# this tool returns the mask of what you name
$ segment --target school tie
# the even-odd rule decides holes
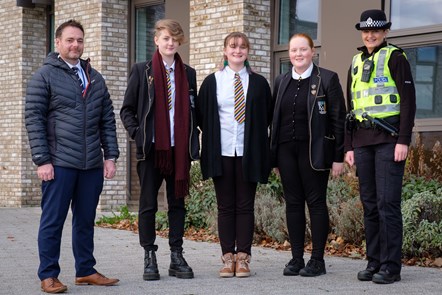
[[[171,110],[172,108],[172,94],[171,85],[170,74],[173,70],[171,67],[170,69],[166,69],[166,77],[167,89],[168,105],[168,109]]]
[[[245,100],[244,93],[241,81],[241,79],[238,73],[235,73],[234,92],[235,96],[234,103],[234,116],[236,121],[240,124],[244,122],[245,120]]]
[[[79,70],[78,68],[74,66],[73,68],[72,66],[72,69],[75,73],[77,76],[77,78],[82,89],[82,94],[84,91],[84,87],[83,82],[79,74]]]

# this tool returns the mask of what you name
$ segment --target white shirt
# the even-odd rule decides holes
[[[294,80],[298,80],[299,78],[304,79],[310,77],[313,69],[313,63],[311,63],[308,69],[303,73],[301,75],[295,72],[295,68],[293,66],[292,69],[292,77]]]
[[[72,70],[72,67],[77,67],[78,69],[78,74],[82,81],[84,89],[86,89],[87,85],[88,85],[88,81],[87,80],[86,75],[81,65],[80,61],[75,65],[71,65],[71,64],[65,61],[65,62]]]
[[[243,156],[244,142],[244,130],[245,122],[239,124],[234,117],[234,88],[235,72],[231,70],[227,65],[223,70],[215,73],[218,109],[220,121],[221,141],[221,152],[222,156],[227,156],[231,157],[238,156]],[[249,81],[249,75],[245,67],[239,71],[239,73],[244,91],[245,98],[247,97],[247,93]]]

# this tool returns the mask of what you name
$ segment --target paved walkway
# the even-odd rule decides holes
[[[120,285],[111,287],[77,286],[73,283],[75,274],[73,257],[71,249],[71,217],[69,214],[64,231],[60,263],[62,268],[59,279],[68,286],[68,294],[212,294],[353,294],[442,294],[442,273],[441,269],[404,266],[402,273],[402,281],[389,285],[378,285],[371,282],[359,282],[356,278],[356,273],[365,267],[366,261],[334,257],[326,257],[327,275],[312,278],[300,277],[287,277],[282,275],[282,269],[290,258],[290,252],[256,247],[252,249],[253,255],[251,264],[252,274],[250,278],[237,278],[223,279],[218,277],[218,271],[221,265],[219,245],[214,243],[197,242],[185,240],[184,245],[186,259],[194,270],[195,278],[188,280],[179,279],[168,276],[169,253],[167,240],[158,237],[159,249],[157,253],[160,270],[161,281],[142,281],[143,259],[143,251],[138,242],[138,236],[132,232],[112,229],[96,228],[95,235],[95,254],[97,261],[96,269],[109,277],[116,277],[120,279]],[[40,212],[40,208],[0,208],[0,294],[43,294],[40,290],[40,283],[36,273],[38,266],[37,235]]]

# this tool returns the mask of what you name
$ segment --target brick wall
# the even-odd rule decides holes
[[[27,9],[17,7],[15,1],[1,1],[0,6],[0,23],[3,30],[3,41],[0,46],[2,54],[0,61],[0,128],[1,132],[0,141],[0,206],[15,207],[34,205],[38,205],[40,188],[32,179],[35,171],[29,156],[28,140],[24,123],[24,97],[27,80],[36,67],[42,63],[42,56],[45,52],[45,37],[41,34],[45,25],[45,14],[43,8]]]
[[[41,66],[46,54],[46,32],[47,24],[45,7],[27,8],[17,7],[15,1],[1,1],[0,6],[0,23],[4,31],[4,37],[7,42],[1,42],[2,57],[0,61],[0,80],[1,86],[0,103],[0,127],[2,131],[0,139],[0,206],[19,207],[17,206],[39,205],[41,199],[40,184],[35,172],[36,168],[31,161],[30,152],[24,121],[24,112],[25,92],[28,79]],[[127,80],[128,47],[127,32],[127,16],[128,0],[100,0],[86,1],[56,0],[54,5],[55,19],[55,27],[67,20],[73,18],[81,22],[85,29],[85,50],[82,58],[91,58],[91,63],[105,78],[113,101],[116,116],[118,137],[121,155],[117,165],[117,176],[111,180],[105,180],[105,184],[98,209],[107,210],[116,209],[126,203],[126,134],[119,118],[119,114]]]
[[[1,42],[2,58],[0,62],[0,79],[2,90],[0,98],[0,126],[2,133],[0,140],[0,186],[0,206],[17,206],[38,205],[41,199],[40,182],[36,177],[35,168],[31,160],[27,136],[24,124],[24,106],[26,85],[33,72],[41,66],[46,54],[46,12],[43,7],[27,8],[17,7],[15,1],[1,1],[0,6],[0,23],[4,29],[6,42]],[[55,27],[68,19],[75,18],[83,24],[85,29],[85,47],[84,58],[89,57],[94,68],[101,72],[106,80],[114,105],[116,115],[118,137],[121,154],[117,167],[117,176],[111,180],[106,180],[99,207],[103,210],[116,209],[127,202],[126,185],[127,140],[125,131],[119,118],[119,114],[126,85],[128,62],[128,16],[128,0],[92,0],[86,1],[56,0],[54,5]],[[250,39],[252,46],[249,58],[252,68],[270,79],[270,0],[230,0],[210,1],[194,0],[190,2],[190,64],[196,68],[198,75],[198,86],[208,74],[216,70],[222,58],[222,45],[224,37],[231,31],[241,31],[247,34]]]
[[[67,20],[73,18],[81,22],[85,30],[85,48],[82,58],[91,58],[91,65],[102,74],[106,81],[113,102],[117,125],[117,133],[120,151],[120,157],[117,163],[117,174],[112,180],[105,180],[103,192],[100,199],[99,209],[104,210],[115,210],[126,204],[126,134],[119,118],[119,114],[126,85],[127,77],[128,50],[127,29],[127,10],[128,4],[127,0],[99,0],[85,1],[57,0],[54,5],[55,19],[55,27]]]
[[[252,69],[270,80],[270,31],[270,15],[271,11],[270,0],[221,0],[217,1],[201,0],[190,0],[190,54],[189,63],[196,69],[197,73],[198,85],[200,85],[205,77],[216,70],[222,61],[223,42],[226,35],[234,31],[239,31],[245,33],[250,40],[251,45],[251,49],[249,53],[249,59]]]

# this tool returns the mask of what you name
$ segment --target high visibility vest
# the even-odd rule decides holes
[[[384,118],[400,114],[400,97],[398,93],[395,81],[392,79],[388,65],[389,60],[393,51],[399,48],[389,45],[381,49],[371,57],[374,63],[374,68],[370,77],[369,82],[362,82],[361,80],[363,69],[362,53],[355,55],[352,62],[352,108],[355,114],[356,120],[363,121],[362,116],[364,112],[375,118]]]

